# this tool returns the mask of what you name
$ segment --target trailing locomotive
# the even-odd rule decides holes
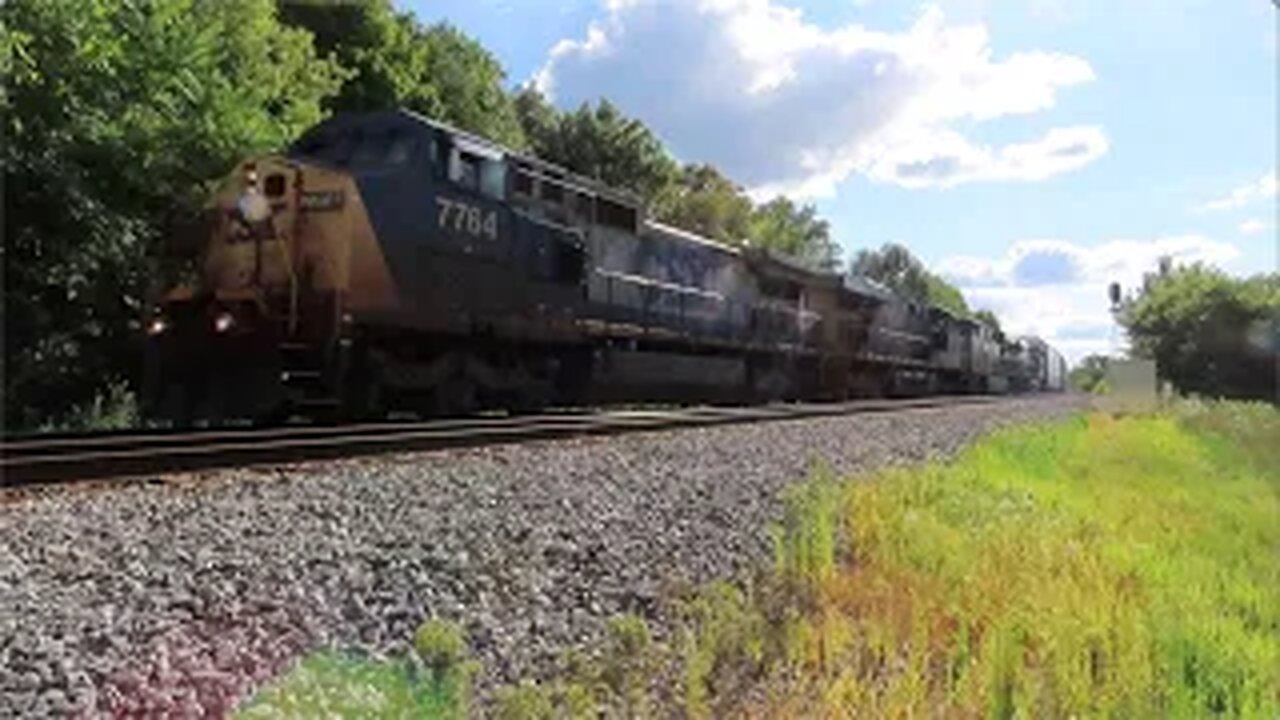
[[[445,416],[491,406],[521,411],[551,404],[662,400],[744,402],[937,393],[1061,389],[1060,359],[1045,343],[1008,343],[982,325],[902,299],[867,279],[813,271],[757,247],[732,248],[646,219],[637,199],[552,165],[405,111],[336,116],[307,131],[285,154],[245,160],[223,181],[207,208],[196,277],[159,297],[148,320],[146,402],[150,414],[179,421],[232,417],[270,418],[292,413],[375,418],[394,408]]]

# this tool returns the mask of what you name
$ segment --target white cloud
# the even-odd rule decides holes
[[[1277,181],[1277,173],[1273,170],[1255,181],[1236,188],[1225,195],[1200,205],[1196,209],[1200,211],[1211,211],[1232,209],[1243,207],[1257,200],[1263,200],[1276,197],[1280,186]]]
[[[976,146],[952,130],[943,130],[932,136],[921,134],[904,142],[892,153],[871,165],[868,172],[871,177],[908,187],[949,186],[973,180],[1039,180],[1089,164],[1106,152],[1108,145],[1102,130],[1096,126],[1055,128],[1038,140],[1007,145],[997,149]]]
[[[1145,240],[1117,239],[1089,247],[1061,240],[1035,239],[1014,242],[1002,257],[992,259],[967,256],[950,257],[940,264],[941,274],[959,285],[971,306],[994,310],[1010,333],[1039,335],[1061,349],[1073,362],[1089,353],[1105,353],[1112,350],[1112,337],[1122,341],[1123,334],[1115,329],[1110,313],[1107,286],[1116,281],[1127,291],[1140,285],[1143,274],[1154,269],[1162,256],[1170,256],[1177,265],[1201,262],[1222,266],[1240,256],[1240,250],[1233,245],[1193,234]]]
[[[997,118],[1041,113],[1054,107],[1060,90],[1093,81],[1093,68],[1078,56],[1042,51],[1017,52],[996,60],[985,25],[948,25],[940,8],[927,6],[913,25],[902,32],[885,32],[854,24],[828,30],[807,22],[800,11],[765,0],[606,0],[607,18],[590,26],[584,38],[559,42],[534,81],[567,107],[605,95],[655,128],[682,158],[712,162],[762,195],[783,190],[808,195],[832,193],[835,184],[853,172],[910,187],[943,186],[982,180],[1038,180],[1087,165],[1107,151],[1106,137],[1098,126],[1054,127],[1018,142],[993,147],[975,141],[960,131]]]
[[[1271,225],[1259,219],[1254,218],[1243,221],[1238,225],[1238,229],[1241,234],[1248,235],[1253,235],[1263,232],[1271,227]]]

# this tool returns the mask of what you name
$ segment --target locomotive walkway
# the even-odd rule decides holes
[[[309,426],[251,429],[157,432],[12,438],[0,442],[0,487],[18,487],[270,463],[286,463],[404,451],[420,451],[579,436],[620,434],[631,432],[908,410],[954,405],[999,402],[992,396],[944,396],[909,400],[870,400],[841,403],[804,403],[741,407],[701,407],[672,410],[627,410],[506,417],[486,417],[418,422],[389,422],[334,426]]]

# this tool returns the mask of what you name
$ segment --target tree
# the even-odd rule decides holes
[[[318,52],[352,71],[338,92],[325,106],[335,112],[351,112],[404,108],[475,133],[514,148],[528,147],[512,97],[505,88],[506,74],[500,63],[481,44],[446,23],[422,27],[411,14],[396,12],[389,0],[360,0],[326,3],[280,0],[281,16],[286,23],[313,33]]]
[[[955,316],[964,318],[970,316],[970,310],[960,290],[945,281],[935,274],[926,272],[927,302],[946,310]]]
[[[1217,269],[1198,264],[1184,267],[1171,267],[1166,263],[1159,272],[1148,274],[1139,293],[1123,303],[1118,318],[1128,333],[1134,356],[1156,360],[1158,374],[1182,392],[1232,398],[1277,399],[1277,355],[1280,351],[1280,274],[1258,275],[1245,279],[1234,278]]]
[[[1110,360],[1107,356],[1099,355],[1090,355],[1083,358],[1080,363],[1069,372],[1069,381],[1072,386],[1081,391],[1091,393],[1096,391],[1100,383],[1104,381]]]
[[[751,236],[754,210],[753,204],[740,187],[724,176],[711,165],[685,165],[679,184],[670,187],[655,204],[654,212],[662,221],[730,245],[738,245]]]
[[[986,325],[998,334],[1003,332],[1001,324],[994,312],[988,309],[979,309],[973,313],[973,319]]]
[[[959,290],[928,270],[907,248],[895,243],[887,243],[878,250],[860,250],[849,267],[851,273],[868,277],[885,285],[902,296],[913,301],[933,304],[961,317],[968,317],[970,312],[966,302]]]
[[[851,263],[850,270],[852,274],[864,276],[881,283],[904,297],[917,301],[925,301],[928,296],[927,272],[921,262],[908,250],[899,244],[887,243],[878,250],[861,249]]]
[[[831,239],[829,224],[817,216],[816,208],[810,204],[799,208],[787,197],[778,197],[756,208],[751,221],[751,239],[754,244],[782,253],[799,260],[817,269],[832,270],[836,268],[838,249]]]
[[[516,97],[514,106],[531,148],[538,157],[599,181],[609,186],[632,192],[645,202],[654,202],[679,179],[679,168],[657,136],[639,120],[627,117],[605,99],[593,107],[585,103],[573,112],[559,112],[548,104],[535,88],[526,87]]]
[[[441,109],[440,119],[513,148],[527,148],[527,143],[512,98],[505,86],[505,71],[494,57],[480,44],[460,31],[446,24],[436,24],[420,34],[427,46],[429,59],[428,76],[439,89]]]
[[[0,154],[5,179],[4,294],[4,421],[8,427],[29,426],[65,415],[72,406],[89,404],[107,386],[131,378],[139,367],[135,329],[148,279],[148,259],[160,241],[168,218],[196,208],[204,199],[210,179],[221,176],[242,154],[280,147],[323,116],[321,102],[337,88],[343,74],[335,63],[316,57],[307,33],[279,25],[271,0],[155,0],[143,4],[90,0],[75,3],[12,0],[1,7],[3,48],[11,52],[1,104],[6,141]]]
[[[531,83],[521,88],[513,97],[513,105],[516,115],[531,151],[543,160],[561,164],[560,156],[564,155],[561,148],[560,130],[561,112],[548,102],[545,98]]]

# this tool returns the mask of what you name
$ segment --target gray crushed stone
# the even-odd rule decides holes
[[[767,525],[780,511],[779,491],[821,459],[840,473],[946,456],[999,425],[1059,417],[1078,409],[1078,401],[1058,395],[985,405],[554,441],[272,468],[224,471],[163,482],[61,490],[0,499],[0,717],[120,715],[221,716],[311,649],[339,646],[376,655],[403,652],[423,618],[441,617],[462,623],[481,670],[480,695],[498,683],[550,672],[565,648],[588,647],[602,637],[607,617],[622,611],[640,612],[662,629],[663,599],[679,588],[742,573],[769,555]]]

